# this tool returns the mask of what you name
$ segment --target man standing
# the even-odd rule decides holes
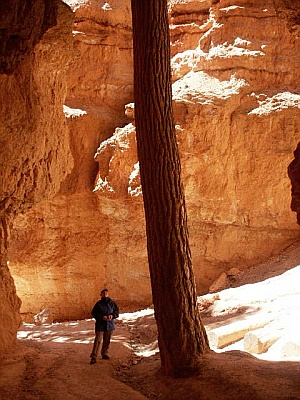
[[[108,289],[103,289],[101,292],[101,298],[94,306],[92,310],[92,317],[96,320],[95,325],[95,338],[93,348],[91,355],[91,359],[90,364],[94,364],[96,363],[99,350],[102,340],[102,346],[101,351],[102,359],[106,360],[110,358],[107,354],[109,348],[112,331],[116,330],[115,329],[115,324],[114,319],[118,318],[119,314],[119,310],[117,304],[113,300],[108,297]]]

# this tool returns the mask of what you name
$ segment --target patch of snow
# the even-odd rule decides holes
[[[101,8],[103,8],[101,9],[107,11],[112,10],[112,8],[109,3],[106,2]]]
[[[278,334],[280,338],[263,354],[252,354],[260,359],[271,360],[300,360],[300,315],[300,289],[299,285],[300,279],[300,265],[276,277],[270,278],[258,283],[248,284],[235,288],[226,289],[214,295],[214,299],[212,304],[209,308],[211,315],[217,317],[222,315],[232,317],[227,319],[226,323],[219,323],[218,326],[225,327],[242,320],[249,321],[249,326],[260,319],[265,320],[270,333]],[[220,349],[212,348],[216,351],[241,350],[246,351],[243,347],[243,339]],[[200,301],[206,298],[208,302],[212,299],[212,295],[206,295],[199,297]],[[214,329],[216,325],[212,324],[206,329]],[[238,311],[243,309],[242,315]]]
[[[158,342],[156,339],[155,341],[149,344],[145,345],[140,345],[134,346],[134,352],[137,356],[148,357],[149,357],[158,353],[159,351],[158,346]]]
[[[126,313],[120,314],[119,319],[121,321],[125,323],[133,322],[139,318],[151,315],[154,315],[154,310],[152,309],[144,309],[134,312],[130,313]]]
[[[78,9],[80,8],[88,2],[85,0],[62,0],[63,2],[69,6],[72,10],[74,12]]]
[[[108,183],[107,178],[104,179],[104,180],[99,177],[98,178],[96,183],[95,184],[95,188],[94,186],[93,192],[100,191],[106,191],[112,193],[114,193],[115,192],[113,187]]]
[[[129,177],[128,190],[128,194],[133,197],[137,197],[141,195],[142,193],[142,189],[141,185],[138,185],[138,187],[135,183],[139,175],[139,162],[138,162],[134,164],[134,168]]]
[[[260,50],[251,50],[242,46],[241,48],[240,43],[237,47],[235,43],[229,46],[226,42],[222,44],[218,45],[211,48],[208,53],[206,57],[207,59],[220,58],[246,57],[252,57],[265,56],[265,53]],[[243,44],[245,45],[245,41]],[[250,44],[251,42],[247,43]]]
[[[67,118],[80,117],[88,113],[87,112],[87,111],[80,109],[71,108],[65,105],[63,105],[63,111],[66,117]]]
[[[247,84],[245,80],[236,78],[234,74],[231,75],[230,80],[224,80],[222,81],[202,71],[196,72],[191,71],[182,78],[177,81],[173,84],[173,98],[174,100],[207,104],[212,102],[214,98],[226,99],[239,92]]]
[[[295,93],[287,92],[281,92],[283,93],[278,93],[271,97],[263,94],[258,95],[252,94],[252,96],[256,97],[259,107],[256,108],[250,111],[249,114],[263,115],[267,115],[273,112],[281,111],[281,110],[289,108],[300,108],[300,95]]]
[[[238,6],[232,5],[234,6],[229,6],[224,8],[220,8],[220,11],[224,11],[226,12],[238,9],[245,9],[245,7]]]

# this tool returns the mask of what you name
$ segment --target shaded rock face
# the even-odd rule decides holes
[[[58,11],[58,1],[45,0],[27,1],[22,2],[15,0],[3,0],[0,5],[0,24],[1,28],[0,33],[1,50],[0,57],[0,72],[7,74],[13,73],[22,59],[27,57],[29,52],[33,49],[35,45],[40,39],[47,29],[55,25]]]
[[[297,221],[300,226],[300,143],[298,143],[298,145],[295,151],[294,152],[294,159],[290,164],[288,168],[288,174],[291,181],[292,187],[292,194],[291,209],[297,213]]]
[[[174,108],[189,218],[190,242],[199,295],[204,293],[218,276],[234,267],[243,270],[279,252],[300,237],[295,216],[291,210],[291,183],[287,172],[299,140],[299,43],[293,18],[297,10],[286,9],[283,1],[184,1],[169,1],[172,59]],[[90,309],[103,286],[108,286],[112,297],[122,306],[148,304],[152,301],[147,261],[144,219],[132,106],[124,107],[133,100],[130,1],[79,1],[67,0],[75,15],[73,35],[78,57],[68,70],[68,91],[64,109],[69,129],[74,166],[54,199],[43,201],[15,221],[10,250],[10,267],[23,302],[22,311],[29,318],[44,308],[51,309],[54,319],[72,319],[90,316]]]
[[[131,284],[146,281],[149,302],[149,277],[145,262],[146,251],[139,246],[132,257],[132,262],[125,248],[124,255],[118,253],[118,242],[122,234],[122,230],[126,231],[125,240],[130,242],[126,228],[128,213],[122,212],[123,201],[108,204],[111,213],[102,212],[103,203],[99,207],[97,197],[93,191],[98,165],[94,158],[95,153],[100,143],[109,137],[117,126],[123,126],[127,121],[124,111],[124,105],[133,100],[133,67],[130,1],[114,1],[107,3],[103,1],[80,1],[66,0],[67,4],[72,8],[74,16],[73,37],[76,50],[76,59],[69,68],[67,83],[68,89],[64,109],[69,130],[74,166],[67,178],[62,182],[60,192],[53,200],[42,202],[32,210],[16,220],[10,250],[10,266],[23,303],[21,312],[31,321],[34,314],[47,307],[52,310],[54,319],[72,319],[89,317],[93,303],[99,298],[101,286],[109,286],[112,295],[120,304],[140,302],[138,293],[128,294]],[[135,263],[139,258],[143,258],[143,278],[137,271]],[[110,220],[112,213],[125,226],[114,224],[110,227]],[[132,221],[133,226],[138,225],[139,221]]]
[[[69,136],[62,109],[63,101],[66,92],[65,79],[66,68],[72,57],[72,46],[71,29],[73,21],[72,14],[66,5],[56,1],[21,2],[11,1],[1,3],[1,64],[0,85],[1,89],[0,128],[1,145],[0,160],[0,251],[0,320],[0,351],[8,347],[15,338],[16,331],[20,322],[20,301],[16,294],[14,283],[7,265],[7,254],[12,223],[18,213],[23,212],[42,199],[53,195],[59,190],[61,181],[72,168],[72,159],[69,147]]]
[[[283,19],[284,19],[290,32],[296,36],[298,39],[300,36],[300,11],[299,2],[296,0],[275,0],[274,2],[278,16]]]

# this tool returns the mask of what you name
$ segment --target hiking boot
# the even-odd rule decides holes
[[[102,359],[107,360],[109,359],[109,356],[108,355],[104,355],[103,354]]]
[[[96,363],[96,360],[95,359],[91,359],[90,363],[91,365]]]

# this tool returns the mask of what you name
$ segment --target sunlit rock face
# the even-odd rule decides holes
[[[78,54],[78,58],[69,70],[68,83],[68,96],[66,100],[66,105],[73,108],[80,108],[86,111],[85,125],[88,119],[94,119],[90,125],[85,127],[85,136],[94,137],[93,151],[95,152],[97,147],[102,139],[111,136],[111,131],[119,124],[125,124],[124,105],[132,100],[133,94],[133,79],[132,36],[130,0],[114,0],[109,2],[94,0],[65,0],[73,10],[75,17],[75,22],[73,30],[73,35]]]
[[[169,2],[174,108],[189,218],[190,242],[199,295],[207,291],[210,285],[221,273],[233,268],[245,269],[277,253],[300,236],[295,215],[291,210],[291,185],[288,175],[288,168],[299,140],[299,42],[281,10],[279,18],[273,1],[180,1]],[[55,319],[90,317],[90,307],[97,298],[101,287],[108,286],[112,297],[124,306],[151,303],[151,294],[147,258],[144,219],[135,136],[132,105],[124,106],[133,101],[133,81],[130,5],[130,0],[110,1],[66,0],[74,12],[75,18],[73,34],[77,57],[68,72],[68,93],[64,109],[70,133],[74,167],[61,186],[60,194],[50,201],[43,201],[16,221],[10,251],[10,266],[23,304],[22,311],[28,318],[44,308],[50,308]]]
[[[23,2],[15,1],[0,3],[1,17],[0,25],[1,29],[0,112],[0,148],[0,264],[0,351],[9,347],[15,339],[16,331],[20,323],[20,301],[16,294],[16,289],[7,264],[7,253],[13,220],[19,213],[25,211],[37,202],[54,194],[59,190],[61,181],[71,169],[72,159],[69,147],[69,136],[62,109],[63,101],[66,92],[65,77],[66,68],[72,57],[73,44],[70,35],[73,22],[72,14],[67,6],[57,1],[44,1],[40,0],[25,7]]]
[[[293,153],[299,140],[300,117],[299,73],[298,62],[300,41],[288,31],[284,21],[277,18],[273,2],[220,1],[210,8],[204,8],[206,2],[199,2],[199,32],[199,44],[193,48],[186,48],[181,23],[185,10],[185,5],[174,3],[171,9],[171,18],[174,46],[172,63],[174,74],[173,92],[177,121],[181,128],[180,146],[189,214],[191,241],[193,245],[193,258],[199,287],[205,287],[211,276],[216,276],[234,266],[242,269],[276,253],[300,235],[294,213],[290,212],[291,186],[286,169],[294,157]]]
[[[297,38],[288,29],[285,21],[278,17],[273,2],[220,1],[213,4],[209,1],[174,1],[169,4],[170,17],[174,108],[189,218],[190,240],[198,289],[200,293],[205,292],[212,280],[233,267],[244,269],[274,255],[300,236],[295,215],[291,210],[291,183],[288,176],[288,168],[299,140],[300,116],[299,73],[298,63],[300,46]],[[132,197],[130,187],[130,176],[137,172],[136,155],[130,165],[128,155],[133,149],[123,145],[133,135],[130,126],[117,130],[113,138],[102,143],[98,151],[99,173],[95,189],[102,203],[111,197],[121,199],[125,196],[124,207],[130,202],[140,202],[139,197]],[[114,215],[111,215],[110,224],[114,224]],[[121,241],[118,246],[124,248]]]

